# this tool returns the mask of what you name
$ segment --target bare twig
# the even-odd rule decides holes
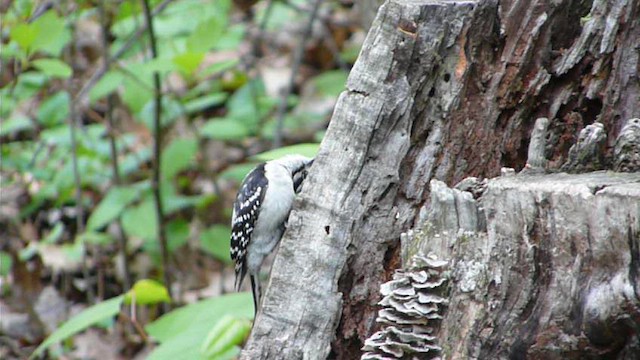
[[[108,127],[108,134],[110,145],[112,171],[113,173],[113,183],[117,186],[121,184],[121,180],[119,170],[117,146],[115,136],[115,122],[113,118],[114,94],[109,94],[107,98],[107,107],[105,116]],[[129,290],[131,286],[131,276],[127,248],[128,240],[122,226],[121,217],[118,217],[117,222],[120,250],[123,261],[123,286],[125,292]],[[108,53],[109,48],[108,33],[109,23],[108,25],[107,11],[104,0],[101,0],[99,4],[100,19],[102,30],[102,42],[104,62],[103,66],[105,74],[109,70],[111,63]]]
[[[292,92],[295,84],[295,79],[301,64],[307,40],[311,37],[312,33],[314,20],[316,19],[322,0],[314,0],[313,7],[306,27],[294,56],[291,74],[288,85],[281,97],[277,113],[276,124],[276,129],[273,142],[273,148],[279,148],[282,144],[282,131],[284,118],[287,106],[288,99]]]
[[[161,115],[162,103],[162,96],[160,78],[160,74],[156,71],[153,76],[154,84],[154,100],[155,104],[154,113],[154,161],[152,185],[158,222],[158,237],[160,244],[162,258],[164,282],[170,297],[172,297],[172,290],[170,262],[166,233],[164,222],[164,215],[160,190],[161,145],[162,141]],[[143,5],[146,25],[148,30],[151,52],[154,59],[158,57],[156,39],[152,19],[152,15],[149,7],[148,0],[141,0]]]
[[[71,152],[72,170],[74,179],[75,191],[76,229],[76,234],[80,234],[84,233],[84,211],[82,201],[82,183],[78,163],[78,151],[77,128],[79,121],[79,116],[75,101],[71,100],[69,106],[69,125],[71,145]],[[83,244],[82,255],[82,270],[85,283],[88,302],[91,304],[95,303],[95,295],[88,266],[88,256],[89,248],[87,244]],[[73,66],[73,46],[67,46],[65,53],[67,58],[67,62]],[[66,82],[65,86],[69,94],[73,94],[75,90],[73,84],[73,75]],[[75,27],[72,26],[72,38],[76,36]]]
[[[110,57],[110,63],[121,57],[125,52],[131,48],[135,43],[147,30],[147,23],[145,22],[144,26],[138,28],[134,34],[130,36],[128,40]],[[89,93],[89,92],[104,75],[107,70],[103,67],[99,67],[91,76],[76,95],[75,100],[81,99]],[[165,0],[154,8],[150,16],[155,16],[166,8],[173,0]]]
[[[74,102],[72,101],[70,105],[69,121],[71,144],[71,152],[73,173],[75,185],[75,193],[76,225],[76,234],[82,234],[84,231],[84,213],[82,203],[82,185],[78,165],[77,138],[77,133],[78,113]],[[95,296],[91,282],[89,270],[87,266],[87,260],[88,246],[83,243],[82,260],[82,269],[85,282],[87,295],[89,303],[93,304],[95,301]],[[68,83],[68,88],[71,89],[71,79]]]

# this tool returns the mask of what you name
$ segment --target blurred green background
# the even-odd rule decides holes
[[[253,309],[250,293],[233,294],[233,270],[229,256],[229,226],[232,202],[241,179],[256,163],[289,153],[316,154],[338,95],[344,90],[347,73],[355,61],[370,20],[350,1],[322,1],[309,36],[305,36],[315,1],[149,0],[159,55],[153,57],[142,1],[60,0],[56,1],[0,0],[1,27],[0,76],[0,359],[22,359],[27,357],[125,359],[224,359],[236,357],[250,329]],[[154,143],[160,137],[159,188],[164,212],[162,220],[158,219],[153,189]],[[154,127],[156,109],[154,74],[160,75],[160,129]],[[159,234],[160,227],[166,235],[168,256],[164,259]]]

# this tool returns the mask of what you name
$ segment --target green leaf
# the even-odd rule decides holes
[[[193,52],[200,52],[204,53],[214,47],[220,38],[226,24],[225,17],[217,15],[219,16],[213,16],[199,23],[198,25],[188,38],[186,43],[188,51]]]
[[[98,100],[108,95],[114,91],[123,83],[124,75],[120,72],[111,70],[104,75],[89,92],[89,98],[91,103],[94,103]]]
[[[48,76],[66,79],[72,75],[73,71],[71,67],[62,61],[55,59],[39,59],[32,62],[33,66],[41,71]]]
[[[313,78],[311,81],[314,85],[319,93],[325,96],[330,97],[338,97],[341,92],[345,90],[345,85],[347,80],[348,74],[345,70],[334,70],[325,72]]]
[[[194,139],[176,139],[168,145],[166,149],[163,151],[161,161],[161,171],[164,178],[167,179],[173,178],[175,175],[189,167],[192,163],[197,152],[198,142]]]
[[[157,239],[158,223],[155,206],[152,199],[150,197],[137,206],[130,207],[122,214],[122,225],[124,230],[127,235],[147,240]]]
[[[69,114],[70,95],[64,91],[60,91],[55,94],[44,101],[42,103],[38,110],[37,115],[38,121],[45,126],[49,127],[62,124]],[[68,135],[68,128],[64,131]]]
[[[30,360],[41,355],[45,349],[54,344],[64,340],[89,327],[113,317],[119,313],[121,305],[125,295],[123,295],[107,300],[87,308],[64,323],[45,340],[34,352],[30,357]]]
[[[186,220],[182,219],[175,219],[168,223],[166,227],[168,247],[170,252],[174,252],[174,251],[187,243],[189,235],[189,224]]]
[[[210,120],[202,127],[200,132],[204,137],[217,140],[239,140],[243,139],[249,135],[249,129],[241,122],[235,119],[229,118],[215,118]]]
[[[319,144],[311,143],[306,143],[302,144],[298,144],[280,148],[261,153],[251,157],[256,160],[265,161],[276,159],[286,155],[297,154],[309,157],[314,157],[317,153],[319,148]]]
[[[228,315],[252,319],[254,315],[252,297],[249,292],[230,294],[204,300],[175,310],[163,316],[145,327],[150,336],[161,343],[149,356],[147,360],[204,359],[200,353],[200,347],[210,331],[223,316]]]
[[[31,25],[37,29],[37,35],[33,42],[33,50],[42,51],[56,57],[60,55],[64,47],[71,39],[71,32],[66,28],[65,19],[60,17],[53,11],[47,11],[46,13],[34,21]]]
[[[96,245],[101,245],[103,246],[112,244],[114,242],[114,238],[108,233],[96,232],[88,231],[78,236],[78,240],[85,243]]]
[[[213,226],[202,232],[200,238],[200,244],[201,248],[216,258],[226,263],[231,263],[231,260],[229,250],[229,246],[231,229],[227,226],[223,225],[213,225]]]
[[[234,180],[239,183],[243,181],[246,176],[258,163],[249,163],[245,164],[232,165],[228,168],[219,176],[224,179]]]
[[[26,53],[30,52],[32,45],[38,35],[38,30],[29,24],[25,23],[20,23],[11,29],[10,34],[11,39],[17,43]]]
[[[178,66],[178,70],[184,75],[189,76],[193,75],[198,68],[204,57],[204,52],[186,52],[175,56],[172,61]]]
[[[6,252],[0,251],[0,276],[7,276],[10,274],[13,263],[13,260],[11,256]]]
[[[231,59],[212,64],[205,68],[201,73],[202,76],[206,77],[226,71],[233,68],[239,64],[239,59]]]
[[[50,232],[43,238],[41,242],[45,244],[55,244],[62,236],[65,228],[63,223],[62,222],[58,222]]]
[[[206,109],[210,107],[216,106],[224,103],[227,98],[227,94],[222,92],[207,95],[191,100],[184,104],[185,110],[187,114],[192,114]]]
[[[94,231],[99,229],[107,225],[121,215],[125,208],[139,197],[139,189],[132,187],[127,187],[113,186],[91,214],[87,223],[87,230]]]
[[[236,346],[241,344],[251,331],[251,321],[245,318],[240,318],[230,315],[226,315],[214,325],[208,334],[200,349],[201,353],[207,358],[214,358],[226,353]]]
[[[31,121],[26,117],[24,116],[17,116],[4,121],[0,127],[0,136],[5,136],[10,134],[17,133],[23,130],[32,129],[33,125]]]
[[[134,285],[125,295],[124,300],[126,304],[132,304],[135,296],[135,304],[150,305],[157,304],[162,302],[169,303],[171,302],[167,289],[164,285],[154,280],[148,279],[142,279],[137,281]]]
[[[217,42],[214,47],[215,50],[236,50],[240,45],[245,38],[246,26],[243,24],[234,24],[227,28],[224,34],[220,38]]]
[[[132,112],[136,113],[140,112],[147,103],[152,100],[153,94],[151,76],[141,64],[133,64],[128,66],[128,70],[136,75],[135,79],[129,76],[124,77],[123,82],[124,90],[122,96],[123,101],[128,105]]]

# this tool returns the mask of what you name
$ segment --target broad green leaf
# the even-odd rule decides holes
[[[37,115],[38,121],[42,124],[48,127],[56,125],[62,124],[69,114],[69,110],[70,98],[68,93],[64,91],[60,91],[42,102],[42,103],[38,110]],[[65,136],[68,136],[68,129],[65,125],[66,131],[63,129]]]
[[[229,110],[228,116],[236,118],[245,117],[247,116],[252,117],[260,116],[265,113],[267,109],[258,102],[265,94],[264,84],[260,80],[255,80],[246,83],[245,85],[240,88],[232,95],[227,103]],[[256,109],[256,103],[258,103],[258,109]],[[257,123],[257,117],[255,121]]]
[[[126,209],[122,216],[122,225],[124,230],[128,236],[133,236],[147,240],[157,239],[158,221],[154,204],[151,197],[140,204]]]
[[[113,186],[108,192],[89,217],[87,224],[87,230],[94,231],[99,229],[107,225],[121,215],[125,208],[139,197],[139,190],[133,187]]]
[[[113,317],[119,313],[121,305],[125,295],[120,296],[107,300],[87,308],[80,313],[74,316],[64,323],[55,331],[41,344],[38,347],[30,357],[31,360],[41,355],[45,349],[54,344],[64,340],[89,327]]]
[[[33,50],[42,51],[54,56],[60,56],[63,48],[71,39],[71,32],[66,28],[65,19],[61,18],[53,11],[47,11],[46,13],[34,21],[31,25],[37,29],[37,36],[32,45]]]
[[[71,67],[62,61],[55,59],[39,59],[32,62],[33,66],[41,71],[48,76],[66,79],[72,75],[73,71]]]
[[[186,114],[192,114],[206,109],[210,107],[216,106],[224,103],[227,98],[227,93],[220,92],[207,95],[191,100],[184,104]]]
[[[175,56],[172,61],[177,65],[178,69],[183,75],[188,76],[192,76],[198,68],[204,57],[204,52],[187,52]]]
[[[241,140],[248,136],[250,132],[244,124],[238,120],[230,118],[215,118],[208,121],[201,129],[200,133],[205,137],[217,140]]]
[[[134,285],[125,295],[124,302],[127,304],[132,304],[135,296],[135,304],[150,305],[157,304],[162,302],[169,303],[171,302],[167,289],[164,285],[154,280],[148,279],[142,279],[137,281]]]
[[[38,35],[38,30],[30,24],[24,23],[20,23],[11,29],[10,34],[12,40],[16,41],[21,48],[26,52],[24,53],[29,53],[33,44],[35,40]]]
[[[214,225],[201,233],[200,240],[200,244],[201,248],[218,259],[226,263],[231,263],[231,260],[229,250],[230,235],[231,231],[229,226],[221,225]]]
[[[89,92],[89,98],[92,104],[103,97],[108,95],[114,91],[123,83],[124,75],[118,71],[111,70],[106,73],[96,84]]]
[[[165,179],[170,179],[183,170],[189,167],[192,163],[197,152],[198,142],[194,139],[176,139],[168,145],[166,149],[163,150],[161,161],[161,170],[162,174]]]
[[[147,103],[152,100],[153,94],[152,79],[149,72],[145,71],[145,68],[139,64],[134,65],[130,65],[128,70],[136,75],[135,79],[130,76],[125,76],[123,82],[124,90],[122,96],[124,102],[128,105],[132,112],[136,113],[140,112]]]
[[[207,359],[214,358],[226,353],[236,346],[241,344],[251,331],[251,321],[245,318],[240,318],[230,315],[226,315],[214,325],[208,334],[200,349],[201,352]]]
[[[243,24],[233,24],[225,31],[217,42],[214,47],[215,50],[234,50],[238,48],[240,44],[245,38],[246,26]]]
[[[345,90],[345,86],[348,75],[347,71],[341,70],[334,70],[325,72],[313,78],[311,81],[314,85],[319,93],[325,96],[337,98],[340,93]]]
[[[298,144],[280,148],[261,153],[251,157],[257,160],[266,161],[276,159],[286,155],[297,154],[309,157],[315,157],[316,154],[319,148],[319,144],[311,143],[306,143],[302,144]]]
[[[7,276],[10,274],[13,263],[13,260],[11,256],[7,252],[1,251],[0,252],[0,276]]]
[[[244,164],[233,165],[228,168],[219,176],[224,179],[234,180],[240,183],[246,176],[258,163],[248,163]]]
[[[219,16],[213,16],[199,23],[198,25],[188,38],[186,43],[188,52],[198,52],[203,53],[211,49],[219,40],[226,25],[225,17],[217,15]]]
[[[16,116],[9,119],[5,121],[3,120],[2,124],[0,127],[0,136],[5,136],[11,134],[16,133],[23,130],[32,129],[33,125],[31,121],[25,116]]]
[[[147,360],[204,359],[199,350],[210,331],[223,316],[228,315],[252,319],[254,315],[252,297],[249,292],[230,294],[204,300],[175,310],[163,316],[145,327],[150,336],[161,343],[149,356]],[[176,329],[183,329],[177,332]]]

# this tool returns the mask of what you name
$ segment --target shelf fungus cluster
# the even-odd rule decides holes
[[[437,343],[436,332],[439,327],[447,302],[446,296],[447,286],[447,261],[439,260],[434,254],[429,256],[417,255],[413,257],[408,270],[396,270],[392,280],[381,285],[380,291],[383,297],[379,304],[383,307],[379,311],[376,321],[382,324],[382,329],[366,340],[363,349],[364,353],[361,359],[435,359],[440,358],[441,348]]]

